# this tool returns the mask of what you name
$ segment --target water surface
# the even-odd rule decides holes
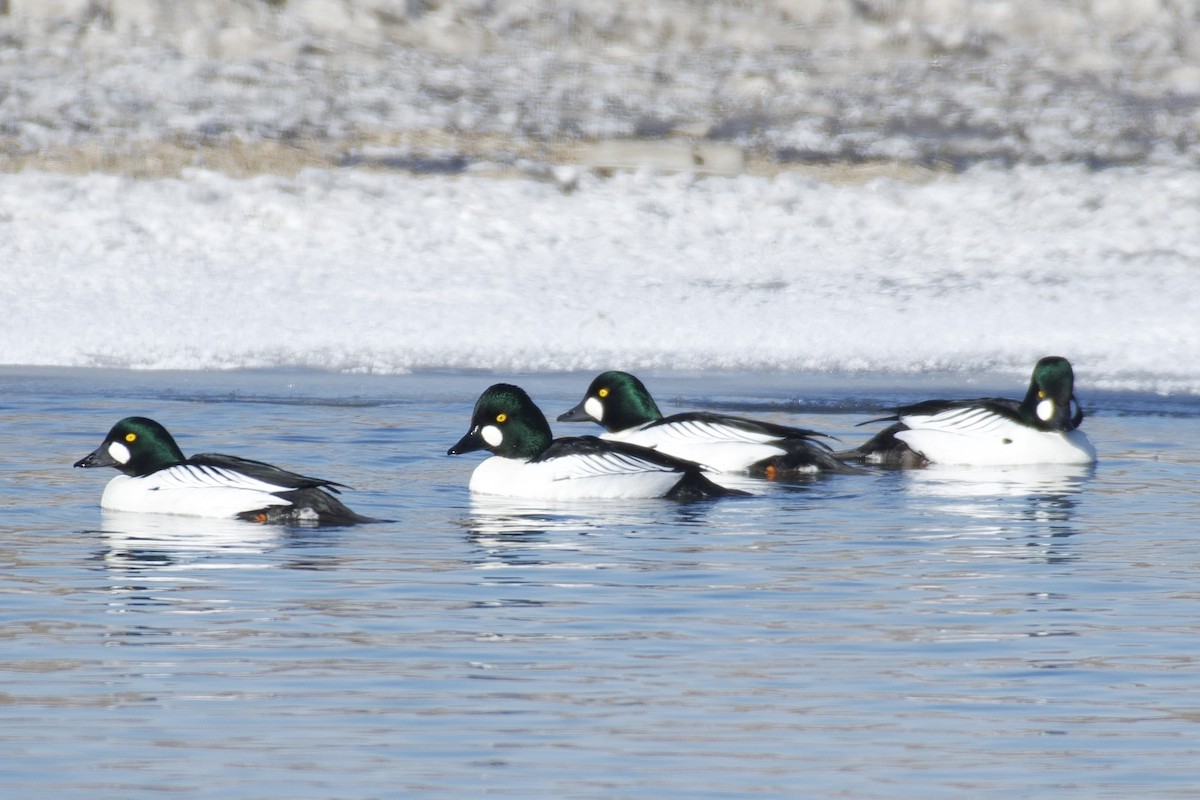
[[[759,486],[761,496],[690,504],[659,501],[541,505],[472,501],[464,487],[478,456],[447,457],[444,450],[464,432],[477,393],[494,380],[516,378],[552,416],[577,402],[592,375],[428,373],[383,378],[288,372],[178,373],[10,369],[0,372],[7,456],[0,465],[0,676],[0,778],[8,796],[57,798],[502,796],[511,797],[1193,797],[1200,782],[1197,555],[1200,399],[1080,391],[1101,462],[1094,468],[882,472]],[[224,451],[349,483],[351,507],[395,522],[329,530],[263,528],[251,524],[100,512],[98,503],[107,472],[70,469],[121,416],[152,415],[174,432],[185,452]],[[649,380],[663,408],[730,408],[860,441],[870,432],[853,426],[880,405],[955,392],[952,380],[662,373]],[[1003,384],[968,393],[1021,395],[1022,387]],[[559,433],[595,431],[559,423]]]

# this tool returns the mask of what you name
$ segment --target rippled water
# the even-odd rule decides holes
[[[443,455],[464,430],[477,392],[503,375],[429,374],[383,378],[294,373],[147,373],[0,370],[6,454],[0,466],[0,681],[0,776],[7,796],[56,798],[501,796],[512,797],[1193,797],[1200,780],[1200,592],[1197,588],[1200,399],[1094,393],[1079,387],[1101,463],[1094,469],[892,471],[762,486],[763,496],[683,505],[664,501],[537,506],[471,502],[464,487],[478,457]],[[396,522],[330,531],[102,513],[97,505],[107,474],[70,469],[121,416],[154,415],[175,433],[186,453],[220,450],[351,483],[350,506]],[[948,393],[952,382],[663,373],[650,382],[663,406],[732,408],[861,440],[868,431],[852,427],[878,405]],[[517,377],[551,415],[576,403],[591,374]],[[966,392],[1019,395],[1023,387],[1002,385]]]

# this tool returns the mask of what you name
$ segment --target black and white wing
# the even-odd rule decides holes
[[[225,481],[240,488],[254,488],[261,491],[275,492],[302,489],[323,488],[337,493],[340,488],[347,488],[343,484],[302,475],[262,462],[223,454],[208,453],[196,455],[188,459],[183,466],[194,468],[198,480],[212,483]]]

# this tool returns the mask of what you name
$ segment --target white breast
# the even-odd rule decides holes
[[[1096,460],[1095,450],[1085,434],[1079,430],[1064,432],[1037,430],[983,408],[954,409],[931,415],[905,416],[900,419],[911,429],[896,433],[897,438],[932,462],[942,464],[994,466],[1041,464],[1090,464]]]
[[[623,431],[603,434],[601,438],[627,442],[654,449],[669,455],[695,462],[717,471],[731,473],[744,471],[761,460],[784,454],[785,450],[773,444],[778,438],[761,432],[749,431],[729,424],[690,421],[686,422],[633,428]]]
[[[534,463],[494,456],[487,459],[474,470],[469,485],[471,492],[508,497],[550,500],[639,498],[663,497],[681,480],[683,474],[660,467],[647,468],[648,463],[615,454],[609,455],[570,455]]]
[[[117,476],[107,484],[101,499],[101,508],[120,511],[159,513],[206,517],[229,518],[241,513],[271,506],[288,506],[290,502],[271,493],[286,489],[227,470],[180,465],[142,477]]]

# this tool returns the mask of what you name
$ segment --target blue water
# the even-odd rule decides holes
[[[388,377],[290,373],[166,373],[5,368],[0,373],[5,455],[0,464],[0,786],[7,797],[102,798],[650,797],[1055,798],[1196,797],[1200,784],[1200,592],[1197,588],[1200,462],[1200,398],[1093,392],[1078,386],[1101,462],[1093,469],[885,471],[763,486],[763,496],[681,505],[665,501],[538,506],[472,502],[464,487],[479,457],[443,455],[464,430],[477,393],[496,379],[516,379],[552,416],[577,402],[592,375],[433,373]],[[185,452],[227,451],[348,483],[351,507],[396,522],[334,530],[268,529],[245,524],[102,513],[97,504],[108,473],[70,469],[120,416],[155,416],[176,434]],[[644,376],[664,408],[731,408],[861,441],[871,431],[853,427],[876,407],[921,397],[1023,392],[1018,384],[963,379],[659,373]]]

